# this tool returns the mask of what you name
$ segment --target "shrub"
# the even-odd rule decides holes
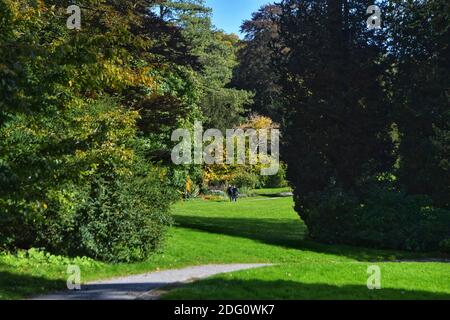
[[[60,256],[54,255],[36,248],[32,248],[28,250],[19,250],[14,254],[3,252],[0,253],[0,261],[12,267],[26,269],[35,268],[33,269],[41,268],[45,270],[56,267],[65,270],[68,265],[77,265],[81,267],[93,267],[100,268],[103,264],[88,257],[83,257],[69,258],[65,256]]]
[[[254,188],[244,187],[243,187],[239,189],[239,197],[242,198],[248,197],[252,197],[258,195],[254,192]]]
[[[450,238],[448,239],[446,239],[440,242],[439,246],[442,253],[443,252],[449,254],[450,254]]]
[[[242,170],[238,170],[236,173],[234,173],[230,181],[230,184],[235,185],[239,188],[247,188],[254,189],[255,187],[258,182],[258,177],[256,174]]]
[[[267,176],[264,178],[263,183],[263,187],[268,188],[282,188],[288,186],[288,183],[286,179],[286,165],[280,163],[279,171],[275,175]]]
[[[430,199],[425,196],[410,196],[398,191],[375,188],[366,193],[364,202],[359,201],[355,195],[343,192],[337,189],[331,189],[321,194],[314,206],[306,212],[305,218],[311,237],[320,241],[331,243],[341,243],[387,249],[400,249],[413,251],[438,250],[440,242],[447,238],[450,233],[450,211],[434,208]]]
[[[5,125],[0,127],[0,212],[0,248],[14,250],[35,247],[43,248],[53,253],[70,255],[81,254],[107,261],[130,261],[143,259],[160,244],[165,227],[169,220],[168,216],[169,206],[174,193],[166,184],[168,179],[165,172],[142,162],[136,137],[135,121],[138,114],[125,109],[110,99],[87,104],[77,101],[63,112],[42,114],[29,117],[18,114],[10,117]]]
[[[223,198],[227,198],[225,197],[227,196],[225,191],[221,190],[207,190],[203,193],[206,195],[219,196]]]
[[[450,212],[445,210],[433,207],[433,202],[428,196],[412,196],[399,192],[378,190],[375,192],[371,192],[364,206],[359,207],[356,211],[358,230],[355,230],[355,236],[357,241],[370,246],[398,249],[404,249],[414,251],[436,250],[443,239],[450,234]]]
[[[158,249],[161,245],[166,227],[170,224],[169,207],[174,194],[161,179],[161,173],[159,169],[149,169],[148,173],[144,174],[140,172],[110,181],[103,178],[95,179],[91,191],[91,195],[83,208],[77,214],[75,220],[76,224],[75,228],[78,241],[71,241],[78,245],[78,253],[76,246],[70,251],[111,262],[128,262],[142,260],[148,257],[150,253]]]
[[[317,240],[328,243],[351,242],[349,230],[353,230],[355,221],[354,210],[357,204],[357,200],[355,196],[346,193],[339,189],[330,189],[320,194],[310,195],[308,200],[308,204],[301,209],[303,219],[308,227],[310,236]]]

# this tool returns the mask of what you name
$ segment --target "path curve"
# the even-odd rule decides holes
[[[81,290],[73,291],[68,290],[51,294],[36,297],[32,300],[124,300],[147,299],[155,299],[159,297],[160,293],[156,289],[202,279],[218,274],[269,266],[272,264],[229,264],[227,265],[208,265],[189,267],[181,269],[160,271],[139,275],[128,276],[102,281],[91,282],[81,286]]]

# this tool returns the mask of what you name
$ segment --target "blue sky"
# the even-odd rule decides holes
[[[239,31],[243,21],[251,18],[251,14],[259,9],[263,5],[272,2],[271,0],[206,0],[206,6],[213,8],[213,23],[217,28],[222,29],[228,33],[235,33],[241,35]]]

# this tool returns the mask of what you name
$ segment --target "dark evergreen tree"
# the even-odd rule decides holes
[[[363,197],[366,186],[378,176],[390,170],[393,164],[393,145],[390,133],[391,127],[391,109],[383,83],[383,79],[386,62],[383,56],[382,35],[366,27],[366,9],[373,1],[323,0],[286,0],[281,3],[280,30],[280,47],[273,57],[280,72],[280,84],[282,88],[284,109],[283,120],[283,156],[288,165],[288,177],[294,188],[296,209],[308,225],[313,236],[319,237],[311,227],[310,213],[322,200],[322,194],[334,189],[356,199]]]
[[[245,33],[245,38],[242,42],[238,54],[239,66],[235,69],[233,84],[240,88],[251,91],[255,93],[254,101],[250,108],[254,112],[268,116],[277,121],[280,121],[280,117],[282,105],[280,99],[280,88],[277,83],[278,75],[278,70],[274,68],[271,62],[272,47],[276,46],[278,37],[278,17],[281,12],[280,6],[274,4],[263,6],[260,10],[253,14],[252,19],[244,22],[241,28],[242,32]]]

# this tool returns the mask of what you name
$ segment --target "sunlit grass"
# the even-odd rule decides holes
[[[306,228],[294,210],[292,198],[275,198],[271,195],[287,190],[260,190],[260,196],[242,199],[237,203],[196,200],[180,202],[174,206],[173,213],[176,223],[168,232],[166,244],[161,253],[153,255],[148,261],[131,264],[83,263],[81,267],[83,281],[150,272],[155,270],[216,263],[274,263],[274,267],[234,273],[230,275],[232,282],[228,282],[230,290],[212,289],[210,297],[223,298],[256,298],[260,297],[271,298],[394,298],[398,296],[397,290],[389,296],[372,296],[365,286],[367,265],[377,261],[387,261],[406,258],[417,258],[421,255],[402,252],[374,250],[354,247],[318,244],[306,238]],[[67,262],[33,260],[3,254],[0,258],[0,299],[21,298],[55,289],[65,289]],[[450,275],[450,264],[422,263],[397,264],[393,263],[382,263],[383,275],[392,289],[426,292],[416,296],[427,298],[429,294],[448,293],[445,275]],[[200,297],[198,293],[204,285],[211,286],[217,281],[222,281],[220,277],[174,292],[172,297]],[[322,286],[323,290],[292,290],[288,288],[295,283]],[[270,287],[279,288],[270,294],[259,287]],[[260,295],[249,293],[260,290]],[[349,293],[349,288],[353,288],[354,293]],[[347,289],[339,291],[344,285]],[[283,290],[283,283],[287,285]],[[255,285],[254,291],[251,284]]]

